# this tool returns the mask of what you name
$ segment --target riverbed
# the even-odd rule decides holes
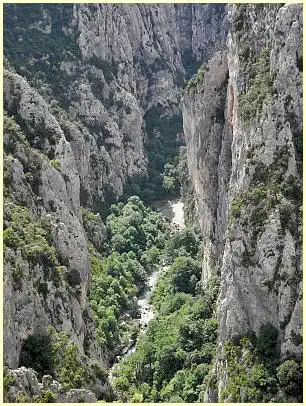
[[[153,307],[150,303],[150,298],[154,289],[160,273],[168,267],[166,266],[159,266],[150,276],[148,282],[148,287],[144,291],[140,297],[138,301],[139,311],[140,317],[139,321],[141,330],[144,330],[149,322],[154,316]],[[171,221],[172,225],[179,229],[183,229],[185,225],[184,221],[183,204],[180,198],[170,200],[163,200],[154,202],[154,206],[159,213]],[[128,352],[133,352],[135,348],[132,349]]]
[[[182,229],[185,227],[183,207],[183,203],[180,198],[174,198],[176,199],[155,201],[154,204],[155,209],[162,215],[168,219],[169,220],[170,220],[173,225],[180,229]]]
[[[140,328],[140,332],[143,332],[146,328],[148,324],[154,317],[153,307],[150,303],[150,298],[160,274],[168,268],[168,266],[159,266],[149,277],[148,284],[138,299],[139,315],[138,319]],[[154,201],[154,208],[163,216],[167,218],[176,229],[183,229],[185,226],[184,220],[183,203],[180,198],[175,198],[177,199]],[[137,342],[132,343],[130,347],[125,350],[123,354],[118,356],[116,361],[112,368],[112,370],[119,361],[135,351]]]

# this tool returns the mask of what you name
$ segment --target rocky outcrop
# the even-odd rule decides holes
[[[30,208],[34,217],[45,219],[51,228],[52,240],[56,249],[59,265],[64,267],[63,275],[57,274],[56,270],[35,264],[34,269],[18,250],[7,249],[5,265],[5,301],[7,310],[5,316],[6,331],[5,346],[5,363],[14,368],[18,366],[20,349],[24,339],[31,333],[46,331],[47,324],[51,324],[69,334],[82,350],[86,327],[81,315],[87,308],[87,292],[90,276],[86,237],[83,229],[80,211],[80,180],[71,146],[65,139],[63,131],[54,116],[50,114],[46,102],[19,76],[8,72],[5,81],[5,96],[8,109],[15,106],[27,132],[27,136],[31,143],[40,143],[41,152],[30,147],[30,145],[13,138],[9,130],[5,135],[5,144],[8,149],[13,148],[14,159],[7,159],[7,170],[14,179],[8,186],[10,193],[10,202],[5,205],[5,212],[16,204],[22,204]],[[22,285],[17,290],[12,275],[16,268],[22,268]],[[69,293],[63,279],[73,273],[74,282]],[[47,292],[42,296],[36,288],[42,284],[47,284]],[[101,357],[101,351],[96,349],[95,356]],[[5,225],[10,227],[10,219]],[[50,160],[48,156],[56,159]],[[59,165],[56,169],[55,162]],[[20,168],[17,173],[16,168]]]
[[[302,107],[301,103],[302,85],[302,7],[298,5],[271,5],[267,6],[242,5],[229,8],[229,18],[231,22],[226,51],[216,54],[206,66],[202,68],[203,72],[185,93],[183,100],[183,118],[189,168],[195,191],[198,215],[204,238],[203,285],[215,273],[221,272],[221,291],[217,308],[217,316],[219,321],[220,359],[222,352],[222,344],[236,336],[252,331],[258,334],[261,327],[268,324],[277,329],[281,361],[292,358],[300,361],[302,356],[301,253],[301,199]],[[227,381],[227,365],[220,361],[216,369],[219,396]],[[217,399],[215,394],[210,394],[209,400]]]
[[[96,403],[97,399],[94,394],[94,393],[89,390],[83,389],[77,389],[65,390],[57,381],[53,380],[52,375],[43,375],[41,384],[38,380],[37,374],[33,369],[22,367],[11,371],[5,375],[7,390],[5,401],[21,403],[33,402],[38,403]]]
[[[226,98],[228,75],[227,52],[218,52],[203,69],[203,77],[200,77],[197,84],[188,90],[183,100],[184,124],[184,130],[187,149],[188,166],[196,197],[196,210],[198,214],[200,228],[203,234],[205,249],[205,257],[203,267],[203,280],[208,280],[214,268],[218,265],[223,242],[216,237],[217,234],[223,236],[225,229],[225,221],[218,202],[220,198],[217,192],[220,182],[226,189],[229,174],[228,161],[231,142],[231,127],[224,118],[224,112],[226,104]],[[215,221],[218,209],[220,213],[217,218],[222,217],[217,231]],[[219,193],[226,194],[221,187]]]

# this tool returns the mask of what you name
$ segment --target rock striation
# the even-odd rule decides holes
[[[203,234],[204,256],[202,277],[204,286],[211,276],[220,273],[221,277],[221,291],[217,307],[220,348],[216,363],[217,389],[214,394],[210,393],[207,400],[216,401],[227,381],[227,365],[221,362],[222,347],[225,342],[250,331],[258,334],[261,327],[268,324],[277,329],[281,360],[292,359],[302,361],[302,292],[301,271],[302,143],[302,5],[240,5],[229,8],[230,29],[228,34],[226,50],[215,54],[209,62],[202,67],[203,73],[191,87],[185,91],[182,103],[184,129],[189,170],[194,188],[199,221]]]

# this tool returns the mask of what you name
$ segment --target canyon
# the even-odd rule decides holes
[[[302,4],[136,4],[7,4],[4,8],[4,338],[5,395],[8,402],[24,401],[91,402],[98,401],[175,402],[301,402],[302,330],[302,37]],[[195,333],[180,325],[175,345],[171,342],[162,355],[148,346],[147,336],[159,345],[158,331],[175,320],[185,322],[191,314],[196,315],[196,328],[204,341],[196,344]],[[142,335],[135,323],[138,302],[157,268],[163,265],[166,269],[157,281],[147,306],[154,316]],[[118,283],[110,279],[112,295],[107,297],[103,272],[113,279],[112,266],[119,271],[128,311],[118,310],[121,297],[113,301]],[[131,339],[137,343],[133,356],[119,362],[118,369],[126,381],[108,378],[110,368]],[[55,368],[36,370],[33,366],[41,354],[32,349],[39,346],[50,347]],[[157,212],[159,200],[175,201],[174,226]],[[156,381],[155,363],[169,365],[168,356],[178,364],[161,383]],[[184,279],[179,267],[194,269],[194,278]],[[147,381],[133,375],[129,368],[148,375]],[[63,376],[74,375],[68,383]],[[76,379],[76,370],[85,380]],[[60,353],[67,365],[60,364]]]

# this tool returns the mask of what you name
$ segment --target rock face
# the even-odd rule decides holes
[[[8,333],[5,338],[5,361],[10,367],[18,367],[20,349],[23,341],[31,333],[45,331],[48,323],[69,334],[81,350],[86,332],[86,327],[81,314],[87,310],[86,296],[90,275],[86,237],[82,225],[80,210],[80,181],[75,158],[71,146],[67,141],[57,120],[49,113],[47,104],[27,83],[21,76],[7,72],[5,83],[5,96],[8,111],[14,105],[21,120],[24,120],[28,137],[42,138],[39,139],[46,144],[41,146],[41,151],[33,149],[30,145],[11,138],[8,129],[6,144],[13,142],[13,157],[6,160],[11,163],[7,168],[14,181],[9,185],[11,202],[5,205],[8,210],[13,203],[25,205],[31,210],[34,216],[47,219],[51,228],[52,237],[60,264],[65,267],[64,273],[73,273],[76,282],[68,288],[57,273],[36,264],[33,268],[19,252],[8,249],[5,266],[5,299],[6,308],[5,321]],[[17,266],[23,268],[23,284],[17,291],[12,274]],[[51,149],[50,144],[55,147],[52,156],[57,158],[52,162],[59,162],[60,170],[56,169],[48,158]],[[35,180],[29,183],[27,176],[27,170],[35,165]],[[36,288],[42,283],[47,283],[47,294],[42,296]],[[93,351],[99,357],[100,350]],[[49,138],[43,138],[44,134],[49,134]]]
[[[195,192],[199,222],[204,236],[203,282],[204,286],[211,275],[221,272],[221,291],[217,308],[220,336],[220,356],[223,343],[237,335],[252,331],[257,334],[262,326],[269,323],[277,329],[281,361],[290,358],[301,360],[302,341],[301,268],[301,217],[302,107],[301,103],[302,85],[302,5],[271,5],[267,6],[241,5],[229,8],[230,29],[225,50],[215,54],[203,70],[204,74],[184,95],[182,105],[189,171]],[[219,394],[226,383],[227,366],[220,361],[216,368]],[[215,394],[207,399],[214,401]]]
[[[229,149],[231,145],[231,136],[232,130],[229,124],[225,122],[224,113],[227,91],[228,69],[227,52],[217,52],[205,68],[203,82],[198,83],[199,92],[194,88],[190,89],[183,99],[184,131],[186,140],[188,164],[190,175],[194,188],[200,227],[204,236],[204,242],[206,254],[203,269],[203,279],[207,281],[215,266],[218,256],[222,250],[223,240],[215,241],[216,227],[215,220],[219,197],[216,191],[220,182],[227,187],[229,173],[228,168]],[[223,237],[225,226],[223,217],[218,224],[220,233]],[[202,134],[208,135],[204,138]]]
[[[226,30],[221,28],[225,6],[201,5],[176,6],[172,5],[101,5],[83,5],[6,7],[6,48],[7,56],[18,72],[33,84],[51,108],[50,114],[56,115],[73,152],[81,185],[82,201],[97,207],[105,200],[105,190],[111,190],[115,197],[121,195],[127,177],[145,173],[147,160],[144,148],[148,116],[158,108],[162,116],[169,117],[179,115],[178,104],[186,70],[193,73],[201,60],[209,56],[223,42]],[[7,108],[10,114],[23,115],[18,104]],[[40,148],[39,140],[35,139],[34,146]],[[61,108],[68,112],[64,117]],[[48,27],[47,31],[41,32],[44,26]],[[20,79],[13,75],[11,81]],[[27,105],[28,100],[23,100],[23,105]],[[203,26],[202,19],[208,23]],[[40,114],[45,117],[45,110]],[[33,43],[34,49],[29,47]]]
[[[147,160],[145,146],[149,136],[160,137],[159,131],[150,117],[158,113],[162,120],[172,118],[177,122],[181,113],[178,105],[181,96],[184,79],[194,73],[202,59],[210,57],[226,38],[225,5],[85,5],[6,5],[5,10],[5,49],[4,102],[7,116],[4,133],[5,149],[5,229],[4,300],[4,364],[13,369],[19,368],[21,347],[30,335],[45,335],[49,325],[66,334],[82,354],[92,359],[107,363],[107,356],[96,342],[95,323],[87,302],[87,295],[91,274],[88,256],[88,240],[101,247],[105,237],[105,228],[101,219],[107,206],[122,194],[125,182],[131,177],[147,172]],[[81,206],[99,213],[89,225],[82,216]],[[19,224],[24,230],[24,241],[15,243],[14,228]],[[49,265],[41,259],[48,257]]]

